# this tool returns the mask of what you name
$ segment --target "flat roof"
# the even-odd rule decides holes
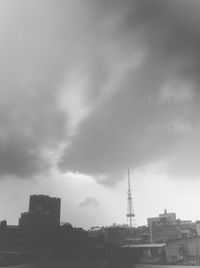
[[[161,244],[130,244],[122,245],[121,248],[159,248],[164,247],[167,245],[163,243]]]

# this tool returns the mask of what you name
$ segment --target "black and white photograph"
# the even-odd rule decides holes
[[[193,266],[200,267],[200,61],[200,0],[0,0],[0,267],[21,268],[186,268]]]

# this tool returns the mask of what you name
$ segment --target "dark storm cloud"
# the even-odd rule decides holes
[[[144,53],[144,58],[137,68],[130,65],[114,85],[115,91],[92,109],[90,116],[85,119],[79,127],[79,130],[73,138],[70,145],[66,150],[60,163],[60,169],[65,170],[75,170],[95,176],[97,180],[110,184],[120,179],[127,167],[139,167],[151,163],[162,160],[169,164],[168,170],[177,175],[182,170],[194,170],[190,145],[198,144],[199,120],[197,115],[199,111],[199,68],[200,56],[199,49],[200,21],[197,15],[200,5],[198,1],[182,1],[137,0],[131,1],[101,1],[96,4],[106,26],[104,30],[99,26],[101,30],[99,39],[102,45],[97,47],[102,53],[102,57],[106,57],[110,54],[121,60],[112,62],[110,68],[114,68],[116,63],[120,66],[124,61],[129,61],[134,53]],[[105,87],[96,77],[96,86],[100,83],[101,89],[105,94]],[[109,53],[105,54],[103,48],[110,46]],[[200,154],[196,149],[195,155],[199,160]],[[109,82],[109,77],[105,77],[105,84]],[[91,88],[92,95],[96,88]],[[94,13],[97,12],[94,6]]]
[[[0,65],[0,175],[12,175],[20,177],[29,177],[49,169],[50,165],[46,152],[50,150],[56,150],[57,146],[64,141],[67,133],[67,116],[59,107],[59,88],[66,75],[74,65],[87,55],[87,48],[85,49],[88,39],[87,34],[85,30],[87,17],[83,8],[75,3],[70,5],[69,1],[30,1],[21,0],[17,1],[1,1],[2,8],[3,12],[2,17],[3,22],[0,31],[1,39],[0,56],[1,60]],[[85,32],[84,38],[81,43],[82,32]],[[75,19],[73,14],[78,15]],[[72,28],[77,29],[72,32]]]
[[[99,181],[110,184],[120,179],[127,167],[139,167],[160,160],[166,161],[170,172],[178,174],[185,169],[199,172],[197,165],[192,160],[192,149],[198,144],[199,122],[198,116],[199,108],[199,69],[200,65],[199,42],[200,29],[198,12],[200,5],[197,0],[187,1],[181,0],[169,1],[151,0],[99,1],[25,0],[13,1],[2,0],[3,16],[0,31],[1,38],[0,55],[1,59],[0,66],[0,175],[14,175],[20,177],[28,177],[50,169],[51,162],[46,152],[56,152],[59,145],[67,142],[67,146],[60,160],[59,167],[61,171],[77,171],[94,176]],[[60,105],[61,98],[74,90],[84,97],[83,108],[88,108],[85,118],[76,111],[66,113],[65,102]],[[77,118],[69,118],[75,115],[82,120],[71,136],[69,121],[76,122]],[[77,73],[74,84],[69,82],[72,73]],[[200,158],[198,150],[194,150],[196,159]],[[185,144],[187,157],[182,155]],[[81,78],[87,83],[83,88]],[[190,162],[190,168],[187,168],[186,162]],[[73,88],[77,83],[80,88]]]

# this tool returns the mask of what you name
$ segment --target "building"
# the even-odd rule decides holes
[[[172,239],[177,238],[181,238],[182,236],[180,227],[176,225],[172,224],[168,224],[166,225],[152,225],[151,228],[152,241],[150,242],[157,243],[164,243],[169,240]]]
[[[196,236],[197,232],[197,228],[195,224],[191,221],[187,220],[181,220],[176,218],[176,214],[174,212],[170,213],[168,213],[166,209],[165,209],[163,214],[159,214],[159,217],[148,218],[147,221],[148,226],[151,239],[151,243],[163,243],[171,239],[177,238],[188,237]]]
[[[61,201],[60,198],[50,197],[46,195],[32,195],[31,197],[30,195],[29,207],[29,211],[27,212],[22,213],[20,218],[19,221],[19,226],[27,226],[31,227],[46,226],[59,226],[60,224],[60,205]]]
[[[173,223],[176,222],[176,213],[172,212],[173,213],[168,213],[166,209],[165,209],[163,214],[159,214],[159,218],[162,220],[163,219],[167,222]]]
[[[200,236],[195,236],[197,237],[191,237],[176,239],[170,240],[166,242],[166,255],[167,263],[172,264],[179,264],[177,263],[184,265],[200,265]]]
[[[165,249],[166,245],[164,244],[129,244],[125,245],[122,245],[120,248],[120,255],[122,259],[132,259],[135,263],[150,264],[162,264],[166,263],[166,251]]]
[[[130,227],[127,225],[117,225],[115,224],[109,227],[93,227],[88,231],[89,237],[98,239],[98,240],[103,242],[101,243],[110,244],[122,244],[127,243],[131,241],[133,243],[149,243],[150,241],[150,237],[149,235],[147,226],[141,226],[136,228]]]
[[[150,226],[153,224],[161,225],[166,224],[176,224],[177,222],[176,217],[176,213],[172,212],[173,213],[168,213],[166,209],[165,209],[163,214],[159,214],[159,217],[157,217],[147,218],[147,225]]]
[[[200,220],[196,221],[196,227],[197,235],[200,236]]]

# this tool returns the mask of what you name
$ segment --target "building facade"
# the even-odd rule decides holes
[[[60,198],[50,197],[46,195],[32,195],[31,197],[30,195],[29,207],[29,211],[27,212],[22,213],[20,218],[19,221],[19,225],[22,226],[28,226],[32,227],[37,226],[59,226],[60,224],[60,206],[61,202]]]
[[[172,264],[177,264],[177,263],[185,265],[191,264],[194,265],[200,265],[200,236],[195,236],[197,237],[190,237],[170,240],[166,242],[166,255],[167,263]]]
[[[174,212],[170,213],[169,214],[165,208],[164,212],[157,217],[148,218],[147,221],[148,226],[151,239],[151,243],[163,243],[171,239],[177,238],[175,239],[186,237],[191,237],[196,236],[197,232],[197,229],[196,224],[191,221],[187,220],[181,220],[176,218],[176,214]]]

